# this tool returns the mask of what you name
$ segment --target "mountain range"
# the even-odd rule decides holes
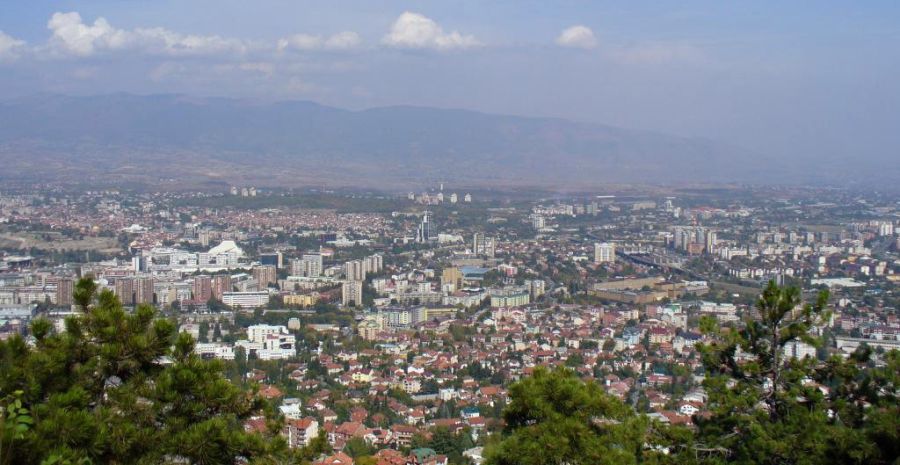
[[[202,98],[179,95],[148,95],[115,94],[83,97],[40,94],[0,102],[0,161],[5,167],[0,179],[19,179],[156,183],[165,181],[187,185],[198,183],[252,183],[264,186],[294,186],[319,185],[400,188],[438,181],[483,187],[535,186],[550,187],[586,187],[607,183],[713,183],[777,181],[786,175],[780,161],[706,139],[689,138],[558,119],[487,114],[473,111],[406,106],[379,107],[355,112],[305,101],[263,102],[222,98]]]

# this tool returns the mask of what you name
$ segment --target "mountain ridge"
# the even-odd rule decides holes
[[[40,178],[53,172],[86,174],[85,163],[97,170],[97,174],[133,181],[135,175],[154,173],[167,177],[255,182],[261,184],[289,185],[315,182],[374,187],[386,183],[406,184],[424,180],[439,179],[488,186],[496,184],[575,185],[618,182],[669,183],[720,180],[724,182],[750,182],[773,179],[760,170],[762,157],[713,141],[555,118],[500,115],[469,110],[400,105],[348,110],[304,100],[270,102],[177,94],[138,95],[123,93],[89,96],[44,94],[0,102],[0,161],[16,169],[19,176]]]

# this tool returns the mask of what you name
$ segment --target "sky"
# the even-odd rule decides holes
[[[458,0],[429,1],[173,0],[100,0],[94,1],[0,0],[0,100],[44,92],[84,95],[124,92],[143,94],[168,93],[273,100],[309,100],[350,109],[403,104],[469,109],[495,113],[553,117],[718,140],[758,153],[809,160],[840,158],[874,164],[900,162],[900,11],[899,1],[696,1]]]

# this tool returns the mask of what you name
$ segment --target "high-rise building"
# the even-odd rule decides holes
[[[366,271],[362,260],[352,260],[345,263],[344,268],[345,275],[347,280],[354,281],[364,281],[366,277]]]
[[[134,292],[134,304],[154,304],[154,282],[153,278],[147,277],[141,277],[139,278],[134,278],[134,282],[133,286]]]
[[[252,269],[252,275],[259,285],[259,286],[264,287],[277,282],[277,270],[275,265],[260,265],[262,266],[257,266]]]
[[[484,255],[492,258],[495,254],[495,239],[491,237],[487,237],[482,233],[475,233],[473,237],[473,253],[479,255]]]
[[[216,275],[212,278],[211,287],[211,296],[221,301],[225,292],[232,292],[233,289],[231,276],[226,274],[219,274],[221,275]]]
[[[806,232],[804,238],[805,236],[805,242],[807,245],[811,245],[815,243],[815,236],[814,232]]]
[[[481,248],[484,241],[484,233],[476,233],[473,235],[472,252],[479,255],[479,249]]]
[[[210,242],[210,234],[209,230],[205,229],[198,231],[198,239],[200,243],[200,245],[204,247],[208,247]]]
[[[301,259],[292,261],[292,265],[291,274],[295,276],[313,277],[317,277],[321,276],[323,269],[323,258],[321,254],[317,253],[310,254],[304,254]]]
[[[531,299],[536,299],[541,296],[545,294],[545,280],[537,279],[527,281],[531,295]]]
[[[672,245],[675,249],[687,251],[690,250],[694,253],[704,250],[710,251],[709,245],[715,245],[716,236],[714,232],[703,227],[697,226],[687,227],[683,226],[679,226],[674,228],[673,241]],[[760,232],[757,236],[757,242],[762,243],[766,241],[766,235]]]
[[[417,242],[422,243],[428,242],[432,237],[433,233],[431,224],[430,219],[430,211],[425,211],[421,222],[418,227],[417,232]]]
[[[372,273],[372,274],[380,272],[383,267],[383,257],[379,254],[374,254],[363,259],[364,271],[366,273]]]
[[[116,279],[114,286],[114,292],[121,302],[125,305],[134,305],[134,280],[131,278],[124,277]]]
[[[705,250],[707,254],[714,254],[716,250],[717,238],[717,233],[714,231],[708,231],[705,238],[706,239]]]
[[[463,275],[459,268],[453,267],[447,267],[449,268],[444,268],[442,272],[441,283],[445,286],[449,284],[453,284],[453,290],[460,290],[462,287],[463,279]]]
[[[169,305],[178,300],[178,294],[176,286],[170,283],[159,283],[154,285],[154,291],[156,295],[156,303],[161,306],[165,305]]]
[[[342,285],[342,304],[345,306],[361,306],[363,303],[363,282],[361,281],[347,280]]]
[[[207,302],[212,296],[212,277],[205,275],[195,276],[193,283],[193,299],[198,301]]]
[[[594,262],[598,264],[603,263],[613,263],[616,261],[615,252],[615,244],[609,243],[603,242],[605,243],[595,243],[594,248]]]
[[[295,259],[290,260],[289,272],[291,276],[305,276],[305,269],[306,265],[303,259]]]
[[[134,273],[139,273],[147,271],[147,263],[148,261],[146,256],[140,255],[136,255],[132,257],[132,265]]]
[[[73,278],[60,278],[57,283],[56,299],[56,303],[61,306],[73,304],[74,282]]]
[[[283,256],[281,252],[273,252],[271,253],[264,253],[260,254],[260,263],[263,265],[270,265],[274,266],[279,269],[283,268]]]
[[[123,305],[153,304],[153,278],[145,277],[134,278],[130,277],[117,278],[113,288],[116,295]]]
[[[304,254],[302,259],[308,263],[306,266],[307,276],[312,277],[318,277],[322,274],[323,268],[323,258],[322,254],[318,253],[311,254]]]

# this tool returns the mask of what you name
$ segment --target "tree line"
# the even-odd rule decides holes
[[[594,381],[585,381],[564,366],[552,370],[538,366],[533,375],[511,385],[500,432],[488,437],[484,453],[487,465],[682,464],[900,464],[900,409],[897,402],[900,352],[877,354],[864,347],[845,358],[836,355],[824,360],[786,358],[784,348],[797,341],[818,345],[817,330],[828,320],[827,293],[822,292],[814,302],[803,303],[800,290],[769,284],[757,301],[758,318],[738,328],[721,328],[711,319],[700,323],[708,342],[698,347],[706,374],[703,385],[708,396],[703,413],[693,416],[693,427],[666,424],[641,413],[608,394]],[[43,318],[32,321],[30,342],[18,335],[0,343],[0,464],[308,463],[329,449],[319,437],[315,449],[290,451],[279,433],[283,424],[272,406],[226,377],[224,362],[198,358],[191,336],[178,333],[173,322],[157,318],[152,307],[141,305],[128,313],[110,290],[99,291],[90,277],[77,282],[73,298],[81,314],[66,319],[62,331]],[[424,443],[462,463],[462,452],[473,444],[466,436],[438,430]],[[371,462],[372,449],[355,443],[351,451],[364,462]],[[262,427],[244,428],[251,420]]]

